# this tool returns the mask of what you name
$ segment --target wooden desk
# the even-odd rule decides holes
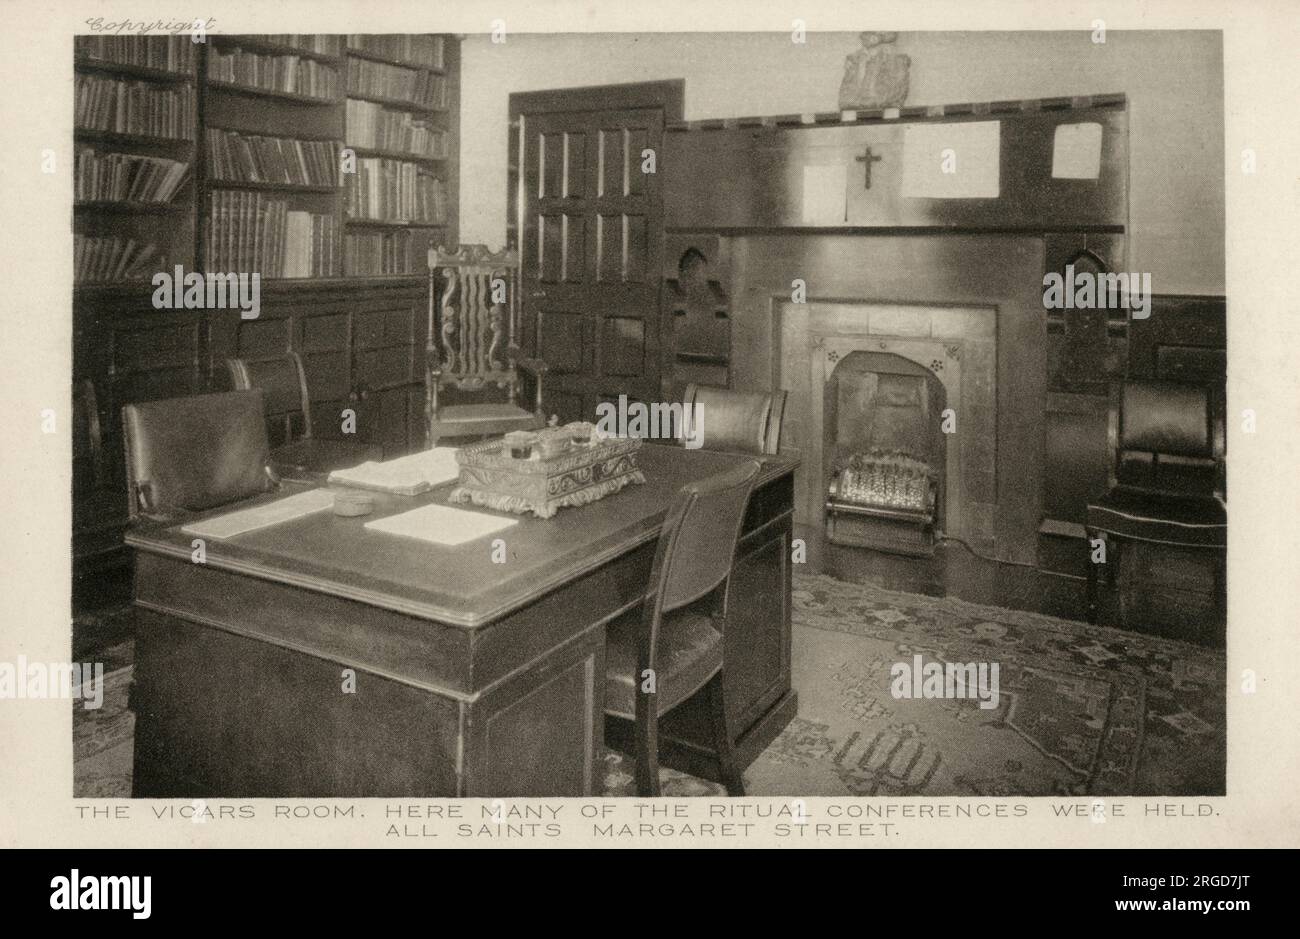
[[[548,520],[527,517],[505,532],[507,563],[492,563],[490,537],[453,549],[366,531],[365,521],[445,500],[451,484],[416,498],[379,495],[374,515],[341,519],[328,511],[207,545],[205,564],[192,561],[192,536],[175,527],[137,526],[126,538],[136,555],[135,598],[138,626],[132,707],[136,714],[134,795],[139,797],[548,796],[597,794],[603,716],[604,624],[639,601],[646,588],[659,527],[673,493],[684,483],[733,466],[739,456],[647,444],[641,458],[648,482]],[[749,762],[792,718],[796,704],[790,688],[790,546],[795,461],[768,457],[749,507],[735,569],[726,650],[727,690],[741,761]],[[708,726],[688,711],[665,729],[669,761],[690,765]],[[355,694],[343,691],[348,674],[355,674]]]

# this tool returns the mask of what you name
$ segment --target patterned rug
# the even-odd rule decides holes
[[[961,601],[892,592],[817,575],[796,575],[794,595],[793,682],[799,697],[799,715],[745,772],[747,792],[756,796],[867,796],[1222,795],[1226,784],[1226,665],[1223,651],[1107,628]],[[80,797],[127,797],[130,791],[132,715],[126,707],[129,666],[108,674],[104,707],[96,711],[74,708],[75,792]],[[976,699],[895,699],[890,692],[890,666],[911,662],[916,654],[927,662],[999,664],[999,703],[995,709],[981,709]],[[634,795],[630,758],[609,750],[605,752],[604,796]],[[660,775],[664,796],[720,796],[721,786],[666,769]],[[130,661],[130,643],[112,646],[107,657],[116,662]]]

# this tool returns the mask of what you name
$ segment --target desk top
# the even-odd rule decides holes
[[[472,630],[483,626],[656,537],[669,504],[680,486],[725,470],[750,456],[646,443],[637,458],[647,480],[589,505],[563,509],[551,520],[475,510],[520,521],[496,537],[505,539],[508,561],[492,563],[492,537],[449,548],[365,529],[365,523],[433,503],[446,504],[453,481],[414,498],[374,493],[375,513],[350,519],[324,511],[220,541],[206,541],[206,565],[333,595]],[[193,519],[174,525],[139,524],[128,531],[125,541],[135,549],[190,560],[193,536],[180,530]],[[756,486],[793,472],[799,461],[782,457],[759,457],[763,465]],[[284,496],[283,492],[196,515],[206,518]]]

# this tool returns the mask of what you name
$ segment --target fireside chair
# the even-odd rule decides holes
[[[264,417],[263,393],[258,389],[185,397],[124,405],[122,409],[129,519],[172,520],[186,514],[233,503],[278,487],[278,480],[269,466],[270,451]]]
[[[280,476],[297,477],[351,467],[367,461],[383,459],[383,448],[355,441],[321,438],[314,435],[310,400],[304,366],[297,353],[291,352],[271,359],[258,361],[234,358],[225,360],[235,390],[261,389],[265,395],[267,421],[277,429],[269,439],[285,441],[275,445],[271,452],[271,462]]]
[[[1223,415],[1209,387],[1161,381],[1129,381],[1112,388],[1109,434],[1112,455],[1109,491],[1087,507],[1085,527],[1089,548],[1097,537],[1105,542],[1109,585],[1115,587],[1119,543],[1127,540],[1217,552],[1213,593],[1217,612],[1223,616],[1227,524],[1225,473],[1225,436]],[[1088,563],[1088,622],[1096,622],[1099,585],[1098,564]],[[1127,618],[1121,602],[1121,624]]]
[[[745,392],[691,383],[685,390],[683,403],[704,409],[702,449],[752,453],[758,455],[776,455],[779,449],[787,392],[783,390],[773,393]]]
[[[702,690],[707,696],[720,777],[730,795],[744,796],[743,779],[735,759],[724,702],[723,653],[731,569],[746,505],[760,466],[752,459],[733,469],[683,487],[674,498],[660,532],[647,595],[640,606],[613,620],[606,629],[606,714],[634,722],[637,795],[647,797],[659,795],[658,722],[661,717]],[[642,691],[645,675],[655,675],[654,691]]]
[[[516,344],[517,304],[515,294],[518,253],[511,251],[492,253],[484,245],[464,245],[454,251],[437,248],[430,250],[429,318],[427,347],[426,412],[429,448],[442,437],[494,436],[517,430],[533,430],[546,425],[542,396],[542,380],[547,367],[537,359],[525,357]],[[516,403],[521,394],[520,370],[532,378],[531,410]],[[456,401],[443,401],[442,390],[454,389]],[[505,300],[493,295],[504,286]]]

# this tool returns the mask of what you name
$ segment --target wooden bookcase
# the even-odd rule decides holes
[[[443,35],[441,64],[414,64],[373,49],[373,37],[336,36],[308,50],[289,43],[317,38],[208,35],[184,70],[90,60],[79,42],[75,73],[191,90],[195,103],[194,133],[175,140],[98,130],[77,130],[76,149],[162,157],[188,163],[188,176],[169,204],[87,202],[76,206],[74,232],[157,240],[168,262],[129,282],[75,284],[73,378],[79,418],[75,425],[78,478],[74,487],[74,573],[78,582],[95,582],[98,571],[126,560],[120,537],[127,511],[119,411],[125,403],[227,389],[226,357],[269,358],[296,350],[305,362],[316,434],[340,433],[334,411],[355,409],[358,436],[394,456],[423,446],[424,352],[427,324],[426,252],[431,244],[458,244],[460,49],[456,37]],[[207,270],[213,255],[209,232],[212,195],[240,191],[286,202],[288,209],[333,217],[339,276],[262,278],[259,318],[242,320],[238,310],[159,310],[152,307],[152,273],[182,265],[186,272]],[[394,159],[440,178],[445,189],[445,217],[437,221],[349,218],[346,176],[340,173],[338,186],[220,181],[209,162],[205,136],[210,129],[296,140],[333,142],[340,152],[350,147],[357,160]],[[209,59],[236,49],[267,56],[294,56],[337,71],[336,92],[327,98],[245,86],[209,77]],[[445,151],[437,156],[415,156],[390,148],[350,146],[347,105],[349,97],[407,115],[445,133]],[[408,232],[411,263],[407,274],[342,276],[345,241],[349,234]],[[437,77],[446,87],[439,105],[348,91],[348,66],[353,60],[406,71],[399,74],[418,83]]]
[[[145,203],[86,200],[77,202],[77,233],[154,238],[170,265],[180,264],[188,270],[204,270],[212,255],[208,232],[212,194],[224,191],[260,192],[267,198],[283,198],[292,210],[332,216],[336,221],[335,252],[341,277],[347,234],[409,232],[410,246],[406,273],[391,276],[423,278],[426,252],[431,244],[455,245],[458,222],[459,90],[459,45],[454,36],[433,36],[443,45],[440,65],[419,64],[349,44],[359,37],[331,36],[333,52],[309,50],[278,41],[289,37],[210,35],[205,43],[192,44],[193,61],[186,70],[171,70],[90,58],[79,43],[75,67],[78,74],[100,76],[117,81],[183,88],[195,98],[197,118],[192,132],[175,139],[78,128],[76,135],[77,150],[168,158],[190,164],[186,182],[168,203]],[[208,163],[207,131],[216,129],[240,134],[334,143],[351,151],[357,161],[384,160],[415,167],[420,174],[437,178],[443,189],[443,211],[437,219],[353,218],[348,215],[346,173],[335,186],[312,186],[219,180]],[[266,61],[293,56],[337,72],[337,93],[322,98],[210,78],[208,60],[237,50],[267,57]],[[348,100],[374,105],[391,114],[406,114],[445,135],[443,153],[432,155],[354,144],[346,120]],[[444,90],[438,105],[367,93],[349,88],[348,69],[353,61],[442,82]]]
[[[74,143],[77,165],[91,152],[100,157],[125,156],[171,160],[188,165],[187,177],[171,200],[158,202],[87,197],[77,188],[74,204],[74,234],[87,239],[117,239],[156,246],[157,254],[149,267],[150,272],[165,265],[183,264],[189,270],[195,261],[195,216],[192,208],[195,200],[197,141],[197,68],[202,52],[183,46],[188,37],[148,37],[152,42],[131,45],[95,37],[79,37],[75,47],[74,67],[78,96],[90,97],[90,89],[80,87],[83,81],[150,93],[171,93],[188,98],[192,120],[171,136],[93,126],[102,122],[76,111]],[[170,39],[172,51],[188,59],[171,69],[118,60],[136,57],[145,60],[167,48]],[[87,277],[85,283],[105,283],[113,278]]]

